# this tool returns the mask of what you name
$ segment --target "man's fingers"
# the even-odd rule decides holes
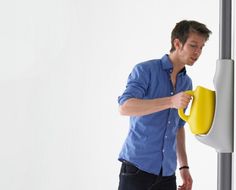
[[[192,96],[186,93],[182,92],[179,93],[174,96],[173,97],[173,106],[171,106],[177,109],[183,109],[187,107],[192,98]]]

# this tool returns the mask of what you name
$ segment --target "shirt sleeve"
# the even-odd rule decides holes
[[[149,79],[149,73],[146,68],[141,64],[139,64],[135,66],[129,76],[128,79],[125,91],[124,92],[121,96],[118,97],[118,103],[121,105],[127,100],[131,98],[137,98],[142,99],[145,95],[147,91],[148,87]]]
[[[183,127],[184,126],[186,122],[180,118],[178,127]]]

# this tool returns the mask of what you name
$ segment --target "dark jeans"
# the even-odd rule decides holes
[[[120,178],[118,190],[175,190],[177,189],[176,184],[176,178],[175,174],[171,176],[163,176],[151,174],[138,169],[138,168],[131,164],[126,162],[123,162],[121,168],[119,178]]]

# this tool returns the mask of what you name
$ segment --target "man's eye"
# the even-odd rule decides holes
[[[197,47],[197,45],[191,44],[190,43],[190,47],[195,48]]]

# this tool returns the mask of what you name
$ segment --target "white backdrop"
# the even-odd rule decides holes
[[[194,89],[198,84],[213,89],[213,78],[215,70],[215,63],[218,58],[219,34],[218,30],[219,16],[219,8],[218,1],[212,0],[183,0],[177,1],[167,0],[163,1],[151,0],[121,0],[117,1],[107,0],[43,0],[39,1],[31,0],[11,0],[0,2],[0,97],[0,189],[9,190],[79,190],[113,190],[117,189],[120,164],[117,160],[119,152],[128,130],[128,117],[120,116],[118,112],[117,97],[123,92],[128,75],[135,64],[145,60],[159,58],[170,50],[170,33],[176,22],[185,19],[193,19],[204,23],[211,29],[213,33],[206,45],[199,61],[192,67],[187,69],[194,82]],[[216,189],[216,151],[200,143],[192,136],[186,124],[189,163],[194,183],[193,190],[208,189]],[[181,182],[178,175],[178,184]]]

